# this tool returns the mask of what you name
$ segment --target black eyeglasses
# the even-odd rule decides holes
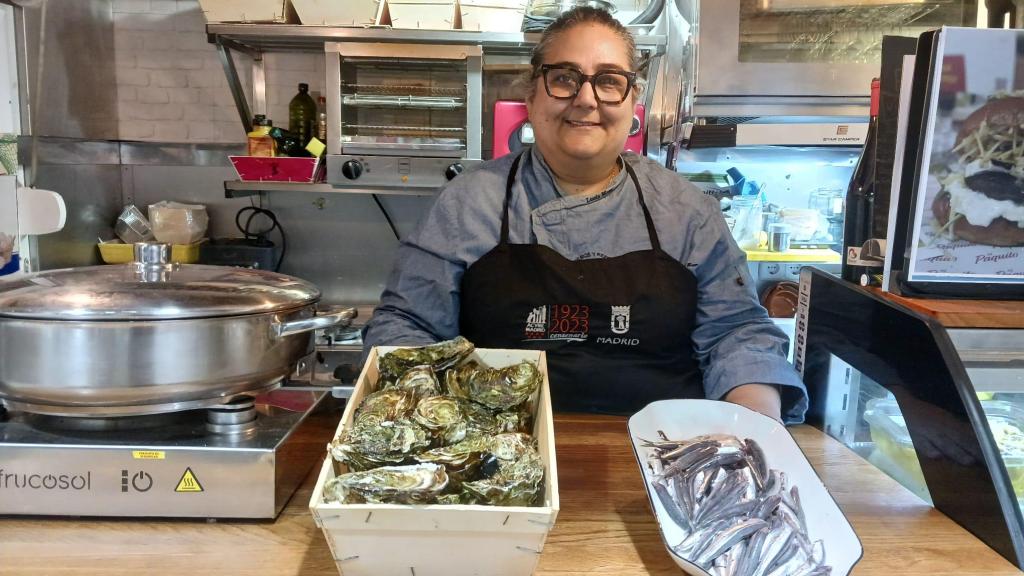
[[[585,81],[590,83],[597,101],[606,104],[619,104],[624,102],[636,81],[636,72],[613,70],[599,72],[592,75],[585,75],[580,70],[563,65],[555,65],[548,64],[540,66],[540,74],[543,78],[546,92],[550,97],[563,100],[576,98]]]

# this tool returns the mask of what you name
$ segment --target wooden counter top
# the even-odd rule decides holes
[[[924,315],[933,317],[947,328],[990,328],[1017,329],[1024,328],[1024,301],[998,300],[939,299],[925,298],[913,298],[882,291],[873,286],[870,290],[880,297],[904,306]]]
[[[307,509],[317,466],[275,522],[122,521],[0,518],[0,574],[22,576],[75,574],[112,576],[333,575],[338,574],[324,538]],[[589,415],[558,415],[555,421],[561,509],[540,561],[537,575],[675,575],[682,574],[665,551],[628,440],[624,418]],[[988,547],[836,441],[808,426],[793,427],[793,434],[854,527],[863,544],[864,556],[853,572],[858,575],[1020,575],[1016,569]]]

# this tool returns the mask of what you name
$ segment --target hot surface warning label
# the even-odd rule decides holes
[[[191,469],[192,468],[187,468],[183,474],[176,487],[174,492],[203,492],[203,488],[199,481]]]

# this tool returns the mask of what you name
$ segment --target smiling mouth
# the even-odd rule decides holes
[[[573,127],[597,127],[601,123],[593,122],[567,120],[566,120],[566,123]]]

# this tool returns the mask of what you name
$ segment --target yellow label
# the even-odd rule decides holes
[[[132,451],[132,455],[134,459],[149,460],[161,460],[165,459],[165,451]]]
[[[193,472],[190,468],[187,468],[178,483],[175,492],[203,492],[203,489],[201,485]]]

